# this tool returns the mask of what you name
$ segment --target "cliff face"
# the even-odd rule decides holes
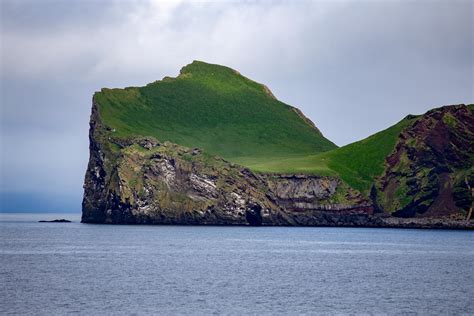
[[[386,169],[376,184],[378,205],[385,211],[401,217],[424,217],[457,216],[461,218],[466,218],[472,205],[472,195],[471,190],[474,180],[474,116],[469,106],[459,105],[439,108],[430,111],[416,120],[413,124],[402,131],[394,150],[386,159]]]

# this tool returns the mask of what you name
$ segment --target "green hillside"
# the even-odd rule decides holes
[[[282,159],[306,156],[334,149],[335,145],[324,137],[315,126],[294,108],[277,100],[266,87],[247,78],[227,67],[195,61],[182,69],[178,78],[166,78],[143,87],[134,87],[122,89],[104,89],[94,95],[103,123],[114,131],[114,135],[119,137],[140,136],[153,136],[162,141],[168,141],[188,147],[199,147],[211,154],[219,155],[231,161],[246,165],[247,160],[256,163],[264,163],[272,159]]]
[[[314,155],[263,162],[254,161],[250,160],[246,161],[248,166],[255,171],[295,173],[302,172],[325,175],[335,175],[339,176],[351,186],[363,192],[367,192],[372,184],[374,177],[380,175],[384,169],[384,162],[387,155],[393,150],[401,131],[415,121],[416,117],[410,116],[387,129],[377,133],[363,140],[326,152]]]
[[[266,87],[247,78],[227,67],[195,61],[183,68],[177,78],[166,78],[143,87],[133,87],[122,89],[104,89],[94,95],[103,123],[113,130],[115,137],[153,136],[162,141],[167,141],[188,147],[198,147],[213,155],[219,155],[231,161],[248,167],[254,171],[280,173],[306,173],[339,176],[352,187],[367,193],[375,177],[383,173],[385,157],[393,150],[401,130],[413,122],[416,118],[412,116],[403,120],[389,128],[360,141],[339,148],[325,138],[313,124],[296,109],[277,100]]]

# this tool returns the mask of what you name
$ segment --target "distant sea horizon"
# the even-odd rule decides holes
[[[36,214],[49,214],[47,213],[56,214],[61,214],[61,213],[65,214],[82,213],[82,211],[72,210],[51,210],[53,211],[43,210],[34,211],[28,210],[15,210],[11,211],[7,210],[0,210],[0,214],[13,214],[20,213],[27,214],[25,213]]]
[[[80,222],[82,213],[77,211],[63,212],[46,212],[42,211],[34,212],[8,212],[0,211],[0,222],[36,222],[40,220],[51,220],[64,218],[73,222]]]

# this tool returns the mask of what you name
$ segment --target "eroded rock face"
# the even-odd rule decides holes
[[[394,152],[386,158],[387,168],[377,184],[377,201],[380,207],[387,212],[392,212],[394,216],[409,217],[430,217],[457,215],[464,216],[458,212],[464,209],[466,213],[472,205],[472,197],[469,187],[469,183],[474,183],[473,169],[474,159],[474,116],[471,109],[464,105],[458,105],[439,108],[428,112],[403,131],[400,136]]]
[[[277,175],[271,176],[271,175],[267,177],[267,183],[270,189],[279,200],[302,200],[304,201],[316,199],[322,200],[330,197],[335,194],[337,188],[339,183],[338,179],[327,177],[323,177],[304,175]]]
[[[266,184],[273,197],[274,202],[291,213],[298,212],[332,212],[342,214],[373,214],[372,204],[369,200],[364,198],[357,192],[351,189],[338,178],[309,175],[264,175]]]

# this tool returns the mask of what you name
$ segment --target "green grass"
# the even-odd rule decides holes
[[[146,136],[153,136],[162,141],[167,141],[188,147],[198,147],[210,154],[222,156],[228,160],[248,167],[257,172],[292,173],[304,173],[339,176],[348,184],[364,193],[369,190],[374,178],[383,172],[385,158],[393,150],[401,130],[414,121],[415,117],[406,118],[395,125],[363,140],[338,148],[303,118],[296,113],[292,107],[277,100],[260,84],[246,78],[229,68],[196,61],[183,68],[178,78],[166,78],[143,87],[133,87],[122,89],[103,89],[95,95],[103,123],[114,130],[114,135],[121,137]]]
[[[236,157],[236,162],[246,166],[255,171],[259,172],[282,173],[286,173],[290,174],[295,173],[303,173],[321,175],[338,175],[337,172],[329,168],[328,163],[329,159],[328,155],[329,151],[315,155],[299,156],[269,159],[264,161],[259,159],[243,158]]]
[[[264,162],[244,158],[241,162],[256,171],[265,172],[272,172],[295,173],[299,172],[323,175],[338,175],[353,188],[366,193],[370,190],[374,177],[378,176],[383,172],[385,159],[393,150],[397,142],[398,136],[403,129],[415,121],[415,117],[402,119],[403,120],[387,129],[373,135],[365,139],[334,150],[314,155],[281,159]]]
[[[103,121],[109,127],[115,129],[115,135],[122,137],[146,135],[155,137],[161,141],[168,141],[188,147],[199,147],[210,153],[221,156],[231,161],[239,162],[248,159],[264,162],[269,159],[311,155],[336,148],[334,144],[328,140],[316,129],[306,122],[288,105],[277,100],[265,90],[264,86],[242,76],[230,68],[199,62],[194,62],[182,69],[180,76],[152,83],[144,87],[119,89],[104,89],[94,95]]]
[[[381,175],[384,169],[385,158],[393,151],[401,131],[417,119],[413,117],[409,119],[404,119],[392,126],[365,139],[340,148],[327,154],[330,158],[328,164],[330,168],[338,173],[344,181],[354,188],[364,192],[368,191],[373,181],[374,177]]]

